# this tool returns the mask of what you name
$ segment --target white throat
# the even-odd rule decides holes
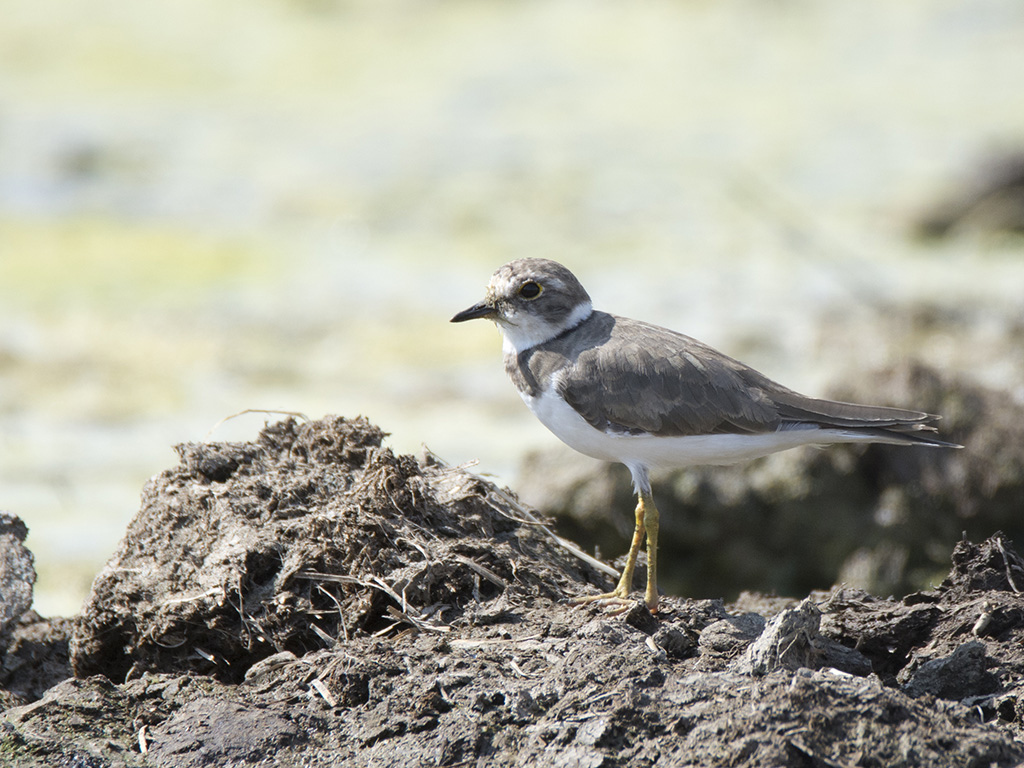
[[[577,305],[566,318],[563,323],[553,324],[542,317],[528,312],[519,312],[512,318],[495,321],[503,336],[503,352],[507,355],[511,354],[515,355],[543,343],[580,324],[592,314],[593,310],[590,300]]]

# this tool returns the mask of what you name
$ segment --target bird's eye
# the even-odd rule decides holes
[[[536,282],[532,281],[527,281],[520,287],[518,292],[521,297],[528,300],[533,299],[540,295],[542,291],[542,286]]]

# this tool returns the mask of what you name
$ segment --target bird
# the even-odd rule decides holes
[[[526,405],[547,429],[575,451],[600,460],[620,463],[628,467],[637,498],[634,532],[621,576],[612,592],[573,598],[575,604],[598,602],[628,608],[636,563],[645,536],[647,544],[647,576],[644,602],[651,613],[658,610],[657,563],[659,512],[651,492],[651,469],[733,464],[804,445],[822,446],[841,443],[879,443],[954,448],[963,447],[936,437],[938,415],[882,406],[854,404],[808,397],[781,385],[756,370],[691,337],[660,326],[596,310],[587,291],[568,267],[547,258],[520,258],[494,271],[483,300],[451,317],[453,324],[475,319],[491,319],[502,333],[504,368]]]

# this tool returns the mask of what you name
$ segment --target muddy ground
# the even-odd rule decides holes
[[[8,633],[0,677],[0,764],[16,766],[410,766],[428,765],[633,766],[1012,766],[1024,760],[1024,562],[1010,540],[1002,536],[956,543],[948,576],[939,587],[892,600],[841,586],[798,600],[745,594],[732,603],[667,596],[655,616],[639,605],[621,615],[566,605],[566,598],[611,586],[608,571],[556,537],[551,527],[507,492],[432,457],[396,456],[383,444],[383,432],[366,420],[331,417],[312,422],[288,420],[269,426],[253,442],[181,445],[180,464],[148,482],[139,512],[78,617],[47,620],[27,611]]]

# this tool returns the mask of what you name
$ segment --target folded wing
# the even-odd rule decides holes
[[[579,351],[560,375],[559,388],[566,401],[593,427],[609,432],[671,436],[730,433],[749,434],[787,429],[819,428],[855,431],[886,442],[916,442],[952,446],[928,435],[936,431],[932,423],[939,417],[911,410],[853,404],[809,398],[780,385],[751,368],[690,337],[660,327],[607,314],[593,325],[594,343]],[[604,344],[611,337],[615,344]]]

